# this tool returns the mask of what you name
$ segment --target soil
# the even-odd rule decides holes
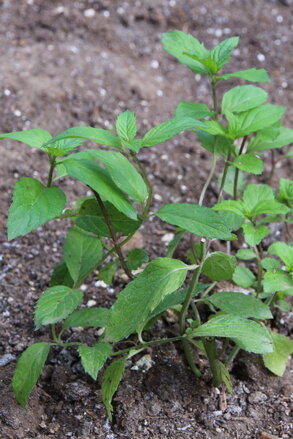
[[[132,1],[98,0],[50,0],[1,0],[0,5],[1,106],[0,131],[5,132],[39,127],[47,129],[54,134],[69,127],[83,124],[108,128],[112,126],[116,114],[127,108],[137,113],[141,135],[153,125],[171,117],[177,103],[182,99],[206,102],[210,95],[207,79],[195,76],[163,51],[160,41],[160,33],[168,30],[179,29],[191,32],[209,47],[225,37],[240,34],[241,42],[233,57],[228,71],[245,69],[254,66],[267,68],[273,81],[263,86],[270,92],[272,102],[288,106],[284,124],[292,126],[293,77],[292,38],[293,20],[291,2],[262,0],[143,0]],[[1,162],[0,273],[0,439],[65,439],[123,439],[163,438],[248,439],[292,438],[292,403],[293,387],[289,366],[283,378],[274,377],[264,369],[257,356],[241,354],[232,368],[233,394],[226,394],[223,390],[211,387],[208,374],[200,381],[194,378],[184,361],[180,346],[173,344],[157,347],[149,351],[154,366],[144,372],[131,369],[136,360],[128,365],[123,381],[114,399],[115,416],[112,425],[108,420],[101,400],[100,385],[84,374],[75,351],[56,349],[49,359],[41,379],[32,394],[27,409],[21,409],[13,397],[10,384],[16,358],[31,342],[47,340],[49,336],[47,328],[34,333],[32,317],[35,301],[47,286],[52,268],[58,260],[68,224],[58,221],[46,225],[24,237],[6,243],[5,222],[13,185],[18,177],[29,176],[44,179],[48,168],[45,157],[42,153],[11,141],[0,143]],[[192,135],[182,135],[163,145],[143,151],[140,155],[153,180],[155,197],[154,208],[171,201],[196,201],[211,164],[207,153],[201,149]],[[153,220],[143,229],[143,238],[148,251],[154,256],[162,255],[165,247],[163,237],[172,231]],[[98,306],[111,306],[117,291],[121,288],[121,280],[117,279],[113,289],[95,287],[96,277],[92,276],[85,283],[85,301],[94,300]],[[68,195],[69,205],[78,196],[84,194],[84,189],[72,180],[61,184]],[[293,317],[280,314],[274,323],[284,335],[292,333]],[[274,184],[279,177],[292,177],[292,164],[282,158],[278,163]],[[75,330],[70,337],[92,343],[97,332]],[[172,333],[174,323],[163,320],[154,329],[154,333]],[[216,185],[214,181],[206,203],[212,202]],[[228,85],[222,84],[220,92]]]

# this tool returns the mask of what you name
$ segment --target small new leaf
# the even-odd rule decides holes
[[[243,171],[258,175],[263,173],[263,161],[259,158],[252,154],[243,154],[236,157],[232,164],[237,168]]]
[[[230,256],[225,253],[221,252],[214,252],[206,259],[203,265],[202,269],[202,273],[210,279],[210,280],[215,281],[231,280],[235,269],[237,264],[235,256]]]
[[[264,363],[267,368],[277,376],[282,376],[284,373],[291,354],[293,353],[293,341],[283,335],[271,331],[271,335],[273,342],[273,352],[265,354],[263,356]]]
[[[112,350],[112,346],[110,344],[102,342],[98,342],[92,347],[84,345],[79,346],[78,351],[81,358],[81,362],[85,372],[89,374],[95,381],[99,371],[103,366],[105,362],[109,356]]]
[[[126,357],[117,360],[111,363],[106,369],[103,375],[102,384],[101,391],[102,389],[102,398],[106,408],[108,417],[112,422],[112,410],[113,412],[112,400],[115,393],[123,376],[125,368]]]
[[[116,130],[118,135],[121,139],[129,141],[133,139],[136,135],[137,129],[136,121],[136,117],[134,113],[128,110],[124,112],[119,114],[116,120]]]

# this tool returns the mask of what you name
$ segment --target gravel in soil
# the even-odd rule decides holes
[[[292,8],[289,1],[242,0],[153,0],[121,1],[99,0],[61,1],[21,0],[14,2],[5,0],[0,2],[1,107],[0,130],[6,132],[37,127],[46,128],[54,134],[71,126],[83,124],[108,128],[113,126],[115,115],[127,108],[137,113],[141,134],[155,124],[171,117],[177,103],[184,99],[211,103],[207,80],[194,75],[163,51],[160,41],[160,33],[175,28],[191,32],[209,47],[228,36],[241,35],[240,45],[233,57],[228,71],[264,66],[270,73],[272,81],[264,86],[271,94],[273,103],[289,107],[285,123],[292,126],[293,112],[290,103],[293,97],[292,63]],[[51,271],[60,256],[62,244],[68,225],[59,221],[43,226],[26,237],[7,243],[4,224],[14,182],[23,175],[44,179],[48,169],[45,157],[38,151],[10,141],[0,143],[1,168],[0,259],[0,437],[4,439],[49,439],[144,438],[271,439],[292,437],[292,380],[289,367],[282,380],[267,373],[256,356],[241,355],[232,369],[233,393],[229,394],[211,387],[208,375],[201,381],[194,379],[183,359],[180,345],[158,346],[149,352],[154,363],[149,370],[133,370],[135,360],[128,365],[124,379],[114,399],[115,416],[113,424],[108,423],[101,399],[100,386],[84,374],[75,351],[57,349],[50,358],[25,410],[19,407],[12,394],[10,383],[16,357],[32,342],[46,340],[50,337],[46,328],[34,333],[32,318],[35,301],[47,286]],[[191,134],[179,136],[166,144],[141,152],[140,157],[149,171],[154,187],[154,209],[167,202],[196,201],[210,166],[209,157]],[[154,219],[142,230],[146,247],[153,256],[162,255],[165,247],[164,236],[171,232]],[[86,281],[85,303],[93,299],[97,305],[111,306],[122,282],[117,279],[113,288],[96,287],[94,275]],[[85,190],[72,180],[61,184],[67,193],[69,205]],[[292,166],[285,160],[279,160],[274,184],[279,176],[292,178]],[[97,335],[94,330],[81,332],[74,330],[70,338],[92,343]],[[286,335],[292,331],[292,317],[279,316],[279,330]],[[162,320],[154,329],[154,335],[173,331],[172,324]],[[208,195],[207,204],[212,202],[217,187],[214,182]],[[222,84],[219,92],[224,91],[228,84]]]

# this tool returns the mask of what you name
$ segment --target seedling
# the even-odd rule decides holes
[[[293,245],[279,241],[267,245],[265,239],[271,234],[269,224],[275,222],[284,223],[289,239],[293,208],[293,181],[281,178],[277,194],[268,184],[246,184],[246,174],[263,174],[263,154],[293,142],[293,130],[282,126],[281,120],[286,108],[266,103],[269,95],[263,88],[252,85],[240,85],[225,92],[220,105],[217,89],[218,82],[235,78],[258,83],[270,81],[265,69],[250,69],[232,73],[221,73],[239,41],[238,37],[228,38],[210,50],[192,36],[178,30],[163,34],[163,47],[192,71],[207,76],[210,82],[213,106],[185,101],[179,103],[173,118],[151,129],[141,138],[137,138],[136,116],[130,111],[121,112],[116,121],[116,134],[108,130],[83,126],[70,128],[54,137],[46,130],[38,129],[6,134],[0,136],[20,141],[47,154],[49,162],[48,176],[44,182],[26,176],[16,182],[8,220],[8,238],[13,239],[28,233],[50,220],[68,218],[73,222],[65,238],[62,261],[53,270],[50,287],[43,292],[35,306],[35,330],[45,325],[51,325],[52,341],[33,344],[25,350],[18,361],[13,380],[13,388],[17,399],[23,407],[40,375],[52,346],[76,347],[85,370],[94,380],[107,361],[102,380],[102,395],[110,420],[112,416],[112,399],[123,376],[126,361],[151,346],[162,343],[181,342],[186,359],[196,377],[203,375],[194,354],[207,357],[214,385],[225,385],[230,392],[232,387],[228,369],[240,349],[262,355],[266,367],[275,374],[282,375],[293,348],[293,341],[269,329],[274,307],[289,312],[290,305],[286,298],[293,293]],[[158,211],[151,213],[152,186],[138,155],[141,149],[157,145],[186,130],[196,134],[202,147],[211,153],[211,170],[197,203],[175,203],[163,205]],[[122,248],[151,214],[177,228],[177,235],[169,245],[165,256],[149,260],[149,255],[143,249],[135,249],[127,254]],[[99,278],[110,284],[118,266],[123,269],[129,281],[119,294],[111,309],[82,307],[83,293],[80,286],[91,272],[98,273]],[[150,328],[170,307],[178,313],[179,333],[171,338],[152,339]],[[64,178],[73,178],[81,182],[93,194],[76,201],[74,209],[65,209],[66,197],[60,187]],[[65,342],[68,334],[73,327],[100,327],[106,328],[93,347],[79,342]],[[203,206],[206,193],[217,172],[220,159],[223,172],[219,179],[218,201],[212,206]],[[191,245],[184,261],[172,257],[184,234],[191,234]],[[113,149],[109,150],[98,148],[74,152],[85,139]],[[119,342],[131,336],[131,347],[119,350]],[[217,287],[222,281],[231,282],[226,290],[219,292]],[[221,251],[214,251],[216,239],[220,241]],[[242,287],[244,292],[235,292],[235,285]]]

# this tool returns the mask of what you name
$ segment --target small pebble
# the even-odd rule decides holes
[[[256,392],[252,392],[248,397],[248,401],[252,404],[260,403],[264,402],[269,398],[265,394],[259,391],[254,391]]]
[[[92,8],[88,8],[90,9],[86,9],[84,12],[84,16],[87,18],[91,18],[94,17],[96,13],[94,9]]]
[[[16,360],[16,357],[14,355],[10,354],[5,354],[4,356],[0,357],[0,367],[6,366],[7,365],[12,362]]]

